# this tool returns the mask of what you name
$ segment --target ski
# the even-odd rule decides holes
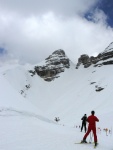
[[[90,144],[95,144],[93,143],[95,142],[90,142],[84,143],[80,142],[76,142],[73,144],[87,144],[85,145]],[[99,143],[98,142],[96,146],[94,145],[94,149],[96,149]]]
[[[98,142],[96,146],[94,144],[94,149],[98,146]]]
[[[94,144],[90,142],[84,143],[80,142],[76,142],[73,144]]]
[[[98,147],[94,145],[94,149],[96,149]]]
[[[94,145],[94,149],[96,149],[97,146]]]

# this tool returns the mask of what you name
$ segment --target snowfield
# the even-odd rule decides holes
[[[88,68],[84,68],[81,65],[79,69],[75,69],[75,65],[71,62],[71,66],[69,69],[65,69],[65,72],[59,74],[60,77],[51,82],[47,82],[43,80],[43,79],[36,75],[32,77],[28,71],[28,70],[33,69],[34,66],[28,64],[24,66],[16,65],[10,65],[0,68],[0,138],[0,150],[66,150],[89,150],[94,149],[92,144],[73,144],[76,142],[80,142],[85,134],[84,131],[80,133],[81,119],[85,112],[88,116],[93,109],[96,113],[95,115],[101,120],[97,124],[97,132],[98,140],[99,144],[97,148],[99,150],[113,150],[113,88],[113,65],[108,65],[100,67],[95,67],[91,66]],[[61,119],[58,123],[54,121],[55,117],[59,117]],[[87,141],[93,141],[93,136],[91,133],[91,138],[89,135]],[[101,91],[95,91],[100,87],[104,89]],[[26,88],[26,85],[29,85],[29,88]],[[105,129],[108,129],[106,133]]]

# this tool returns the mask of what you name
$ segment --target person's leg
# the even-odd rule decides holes
[[[86,139],[90,132],[91,132],[91,128],[89,127],[88,126],[88,130],[84,136],[82,141],[80,142],[85,143],[87,143]]]
[[[82,132],[83,127],[83,123],[82,122],[81,131]]]
[[[91,128],[89,127],[88,126],[88,130],[84,136],[83,139],[86,139],[90,132],[91,132]]]
[[[95,146],[97,146],[97,137],[96,132],[96,128],[95,127],[91,130],[93,130],[94,138]]]
[[[97,142],[97,137],[96,132],[96,128],[95,127],[91,130],[93,130],[94,140],[94,142]]]
[[[84,128],[86,134],[86,123],[84,123]]]

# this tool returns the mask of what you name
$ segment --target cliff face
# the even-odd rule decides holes
[[[33,74],[32,75],[36,74],[38,75],[46,81],[52,81],[54,79],[59,77],[58,74],[65,71],[65,68],[69,68],[70,66],[70,61],[65,54],[65,52],[61,49],[54,51],[49,57],[45,59],[45,65],[41,66],[35,66],[34,71],[29,70],[31,71],[29,72]]]
[[[64,51],[65,50],[60,49],[55,51],[45,59],[45,61],[44,65],[39,66],[35,66],[34,69],[29,71],[32,75],[31,76],[35,75],[36,74],[38,75],[46,81],[50,81],[54,80],[54,79],[59,77],[60,73],[65,71],[65,68],[70,68],[70,61],[68,57],[66,55]],[[103,65],[109,65],[113,64],[113,42],[101,53],[99,53],[96,57],[92,56],[89,57],[87,54],[83,54],[78,58],[78,62],[76,66],[76,69],[78,69],[81,64],[86,68],[92,65],[95,67],[101,67]]]
[[[111,43],[110,44],[103,52],[98,54],[96,57],[92,56],[90,57],[86,54],[81,55],[79,59],[78,58],[78,62],[76,66],[76,68],[77,70],[82,63],[84,66],[84,68],[86,68],[93,64],[94,64],[94,67],[100,66],[99,67],[103,65],[108,65],[113,64],[113,58],[112,60],[113,56],[113,42]]]

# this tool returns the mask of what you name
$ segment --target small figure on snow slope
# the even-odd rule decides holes
[[[59,117],[55,117],[55,121],[58,122],[60,121]]]

